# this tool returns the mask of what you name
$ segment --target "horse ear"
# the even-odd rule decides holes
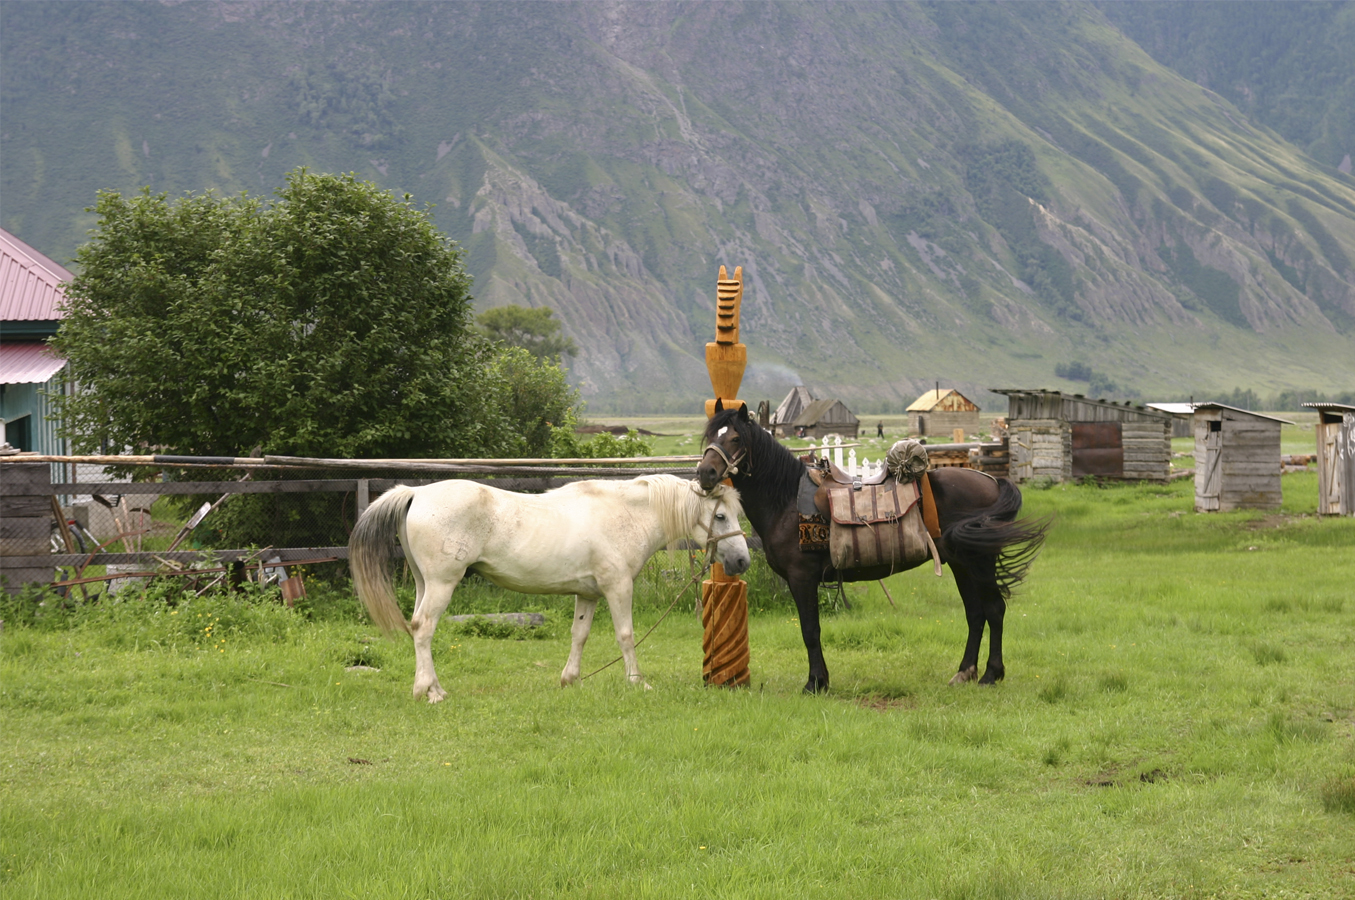
[[[714,409],[716,413],[723,411],[724,407],[721,398],[717,398],[715,402]]]
[[[746,422],[750,421],[747,406],[744,405],[739,407],[738,412],[738,417],[741,421]]]

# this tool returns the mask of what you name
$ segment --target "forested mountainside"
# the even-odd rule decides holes
[[[1112,23],[1148,35],[1150,28],[1088,3],[353,3],[9,3],[0,5],[3,124],[0,128],[0,224],[64,262],[93,222],[85,211],[99,189],[270,193],[294,166],[352,172],[436,206],[437,223],[465,247],[479,305],[551,306],[581,349],[571,368],[592,410],[691,410],[709,391],[701,350],[712,337],[717,266],[744,266],[743,337],[752,358],[743,396],[776,399],[797,381],[870,409],[898,408],[938,380],[988,398],[983,387],[1089,387],[1054,373],[1095,369],[1102,392],[1154,399],[1250,388],[1348,389],[1355,376],[1355,180],[1285,140],[1257,106],[1253,115],[1153,58]]]
[[[1110,20],[1158,61],[1219,94],[1260,123],[1272,129],[1320,163],[1351,175],[1355,146],[1355,9],[1350,2],[1231,2],[1227,0],[1197,0],[1193,2],[1132,1],[1097,4]]]

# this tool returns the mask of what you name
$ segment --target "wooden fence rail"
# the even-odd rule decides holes
[[[259,550],[163,551],[71,553],[51,552],[52,533],[58,528],[59,496],[134,497],[291,493],[354,493],[359,515],[370,499],[399,484],[422,485],[453,476],[511,491],[542,492],[587,478],[631,478],[650,473],[694,477],[696,457],[582,460],[344,460],[279,457],[252,459],[154,456],[136,457],[53,457],[24,454],[0,458],[0,575],[9,591],[30,583],[76,584],[94,580],[77,577],[88,566],[137,566],[147,570],[96,578],[135,577],[153,573],[190,574],[195,570],[177,567],[208,559],[229,563],[244,560],[258,563]],[[228,469],[249,473],[244,481],[51,481],[52,462],[173,469],[181,467]],[[341,469],[410,473],[412,477],[303,478],[283,480],[251,480],[260,470]],[[347,547],[294,547],[269,549],[265,555],[279,566],[347,560]],[[58,567],[73,567],[79,570],[75,579],[53,579]]]

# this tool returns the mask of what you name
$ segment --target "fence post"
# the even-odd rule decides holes
[[[36,493],[33,489],[40,485],[45,486],[51,483],[50,465],[45,462],[29,463],[8,463],[0,466],[0,556],[32,556],[51,552],[52,498],[49,493]],[[36,568],[4,568],[0,573],[9,592],[16,593],[29,583],[51,583],[56,567]]]
[[[357,479],[356,498],[357,515],[359,519],[364,514],[370,503],[370,494],[369,479]]]

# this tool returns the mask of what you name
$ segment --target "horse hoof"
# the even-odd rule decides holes
[[[825,681],[821,681],[811,678],[806,684],[803,689],[803,693],[812,695],[826,693],[828,690],[828,683]]]
[[[1005,673],[989,669],[979,681],[979,685],[984,686],[992,686],[1003,679]]]
[[[434,684],[427,692],[427,699],[429,704],[435,704],[444,700],[447,696],[447,692],[438,685]]]
[[[955,676],[949,681],[949,685],[954,686],[963,684],[975,679],[977,676],[977,666],[971,666],[957,672]]]

